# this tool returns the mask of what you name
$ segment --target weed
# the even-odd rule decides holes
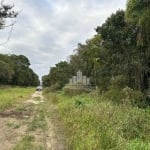
[[[3,111],[4,109],[12,107],[14,104],[26,99],[27,98],[31,95],[32,92],[33,94],[34,88],[25,88],[17,87],[15,88],[2,88],[0,91],[0,111]]]
[[[68,149],[77,150],[92,150],[90,149],[97,150],[146,150],[150,149],[150,113],[149,109],[141,109],[125,103],[118,105],[118,102],[121,101],[120,99],[128,98],[128,95],[119,93],[119,96],[117,95],[119,91],[112,91],[102,96],[97,94],[93,96],[94,92],[92,94],[87,94],[75,96],[71,98],[63,94],[55,94],[54,98],[57,97],[57,103],[52,103],[57,106],[60,115],[66,127],[67,131],[66,132],[68,137],[67,141],[68,145]],[[45,96],[50,99],[48,100],[53,102],[52,98],[54,93],[49,93]],[[106,101],[106,97],[112,99]]]
[[[39,97],[35,97],[33,98],[37,101],[40,101],[42,99]]]
[[[136,139],[131,141],[126,145],[128,146],[127,149],[130,150],[149,150],[150,148],[150,143],[145,143],[142,141],[138,139]]]
[[[14,123],[16,122],[10,122],[6,123],[6,126],[10,128],[16,129],[20,127],[22,125],[18,124]]]
[[[34,136],[29,135],[25,135],[19,143],[15,146],[13,150],[45,150],[44,146],[38,145],[34,143]]]
[[[21,141],[17,144],[13,150],[35,150],[33,149],[34,147],[32,143],[34,141],[34,137],[30,135],[27,135],[23,137]]]
[[[29,131],[34,131],[39,128],[40,129],[45,130],[46,128],[45,114],[44,109],[40,108],[38,108],[37,113],[34,117],[32,121],[29,125]]]

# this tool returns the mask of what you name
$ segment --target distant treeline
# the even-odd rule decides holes
[[[0,85],[10,85],[27,86],[35,86],[39,84],[39,80],[38,77],[29,66],[30,66],[30,62],[29,62],[28,58],[22,55],[10,55],[0,54]]]
[[[51,68],[48,75],[43,76],[43,86],[50,86],[56,88],[62,88],[65,84],[69,82],[69,78],[73,75],[80,69],[83,73],[85,75],[91,79],[91,83],[96,84],[100,90],[104,91],[109,89],[113,85],[117,86],[120,88],[129,87],[135,90],[139,90],[146,93],[150,87],[150,1],[137,0],[128,0],[127,4],[127,8],[125,11],[119,10],[106,19],[105,23],[95,29],[97,33],[92,39],[86,41],[86,44],[79,44],[74,54],[70,56],[70,62],[65,62],[67,61],[57,63],[56,66]]]

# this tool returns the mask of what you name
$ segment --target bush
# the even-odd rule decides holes
[[[113,77],[111,80],[111,86],[115,88],[123,88],[127,86],[127,81],[126,77],[122,75],[120,75]]]
[[[145,100],[144,99],[143,93],[140,91],[136,91],[128,87],[126,87],[122,89],[116,88],[112,88],[111,86],[110,90],[109,90],[103,94],[102,98],[106,100],[108,100],[118,104],[131,105],[135,106],[139,106],[139,107],[144,105]]]
[[[46,99],[48,99],[54,104],[58,103],[58,98],[57,93],[52,93],[50,88],[45,88],[43,92],[44,95],[46,95]]]
[[[110,101],[106,101],[106,94],[105,99],[103,94],[103,98],[98,95],[97,90],[89,94],[84,94],[72,97],[67,96],[63,94],[57,94],[53,97],[50,93],[49,99],[54,99],[55,102],[57,97],[58,99],[56,105],[58,106],[58,110],[67,130],[65,134],[67,133],[67,141],[68,149],[73,150],[116,150],[148,150],[150,146],[149,142],[150,138],[150,109],[141,109],[137,107],[134,107],[130,105],[115,105]],[[110,90],[106,93],[109,99],[110,96],[115,102],[117,98],[120,103],[119,99],[125,96],[131,99],[133,95],[135,100],[138,92],[127,88],[123,90],[116,89]],[[98,101],[99,98],[102,101]]]
[[[148,142],[150,138],[150,114],[148,113],[144,110],[137,108],[130,108],[133,110],[128,109],[128,111],[129,111],[127,116],[124,120],[122,124],[122,130],[121,128],[123,135],[123,137],[128,140],[138,139],[142,139],[144,141],[148,140],[146,141]]]
[[[69,96],[73,96],[80,95],[80,94],[89,92],[89,89],[87,89],[82,86],[66,86],[63,88],[64,94],[65,94]]]
[[[125,96],[125,92],[124,94],[120,89],[111,89],[109,90],[102,95],[102,99],[112,101],[114,103],[121,104],[124,100]]]
[[[107,91],[110,84],[110,77],[102,77],[98,78],[98,82],[97,80],[98,84],[98,89],[99,87],[100,92]]]
[[[127,87],[122,90],[124,94],[125,98],[124,101],[125,101],[133,105],[133,106],[137,106],[140,107],[144,106],[145,102],[144,96],[142,92],[141,91],[137,91],[132,89],[128,87]]]
[[[47,87],[44,89],[45,95],[47,93],[59,91],[61,89],[61,85],[58,83],[55,84],[50,86],[51,87]]]
[[[49,87],[45,87],[47,88],[44,88],[43,93],[46,94],[50,93],[51,92]]]

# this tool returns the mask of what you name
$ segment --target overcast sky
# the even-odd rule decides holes
[[[40,77],[48,73],[50,68],[60,61],[62,60],[66,60],[68,56],[72,54],[78,43],[84,43],[86,39],[92,38],[95,33],[94,28],[103,23],[111,14],[116,12],[116,10],[121,9],[125,9],[126,5],[126,0],[11,0],[15,5],[16,9],[20,9],[21,11],[17,19],[17,22],[14,27],[11,36],[10,40],[4,45],[0,45],[0,53],[13,54],[20,54],[24,55],[28,57],[31,63],[31,67]],[[10,30],[10,28],[0,31],[0,44],[6,41]]]

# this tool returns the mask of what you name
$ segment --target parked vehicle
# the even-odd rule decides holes
[[[42,86],[37,86],[36,89],[36,91],[42,91]]]

